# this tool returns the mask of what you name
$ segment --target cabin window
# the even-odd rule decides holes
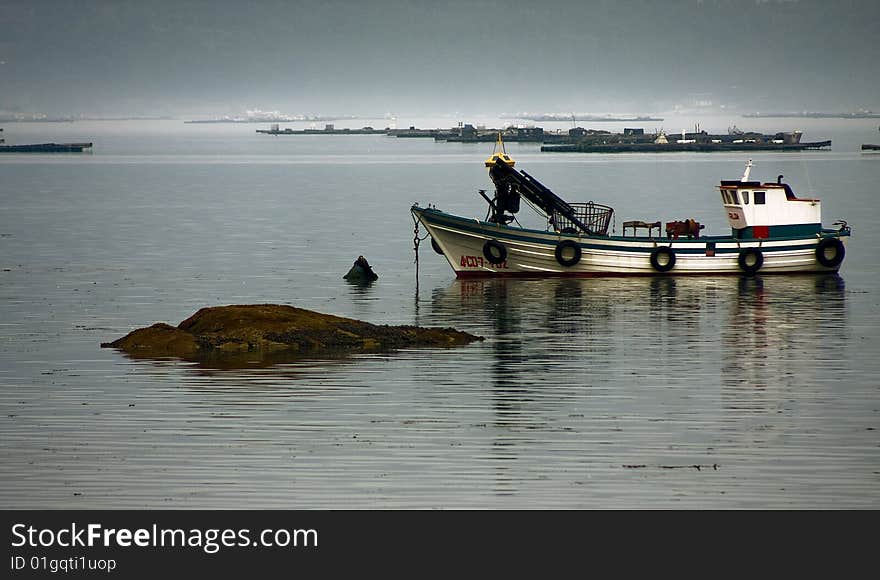
[[[742,195],[744,204],[749,204],[749,191],[743,191]]]
[[[736,190],[735,190],[731,192],[732,203],[736,205],[739,205],[739,200],[738,195]]]
[[[722,200],[724,204],[728,204],[729,203],[726,191],[721,191]]]
[[[763,191],[755,191],[754,194],[754,203],[757,204],[765,204],[765,192]]]

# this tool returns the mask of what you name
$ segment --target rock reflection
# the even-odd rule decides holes
[[[117,353],[125,358],[134,362],[151,365],[157,368],[163,368],[170,364],[180,364],[204,376],[241,371],[244,376],[252,369],[265,369],[273,367],[303,367],[344,363],[361,353],[329,353],[319,357],[309,356],[299,356],[293,357],[288,353],[265,353],[255,351],[233,354],[225,354],[221,356],[203,356],[187,358],[149,356],[136,353],[121,352]],[[374,351],[370,354],[385,355],[393,355],[394,351]]]
[[[139,366],[142,372],[148,375],[171,375],[184,372],[191,380],[184,381],[184,386],[192,386],[197,391],[203,392],[218,386],[223,390],[240,390],[246,396],[254,396],[253,387],[274,382],[281,384],[292,384],[287,381],[302,381],[330,373],[334,369],[340,369],[344,372],[345,367],[361,365],[364,358],[379,356],[385,358],[396,356],[394,352],[389,353],[349,354],[298,359],[292,363],[289,358],[280,357],[276,360],[267,356],[224,358],[220,358],[212,361],[169,358],[134,357],[126,353],[120,353]]]

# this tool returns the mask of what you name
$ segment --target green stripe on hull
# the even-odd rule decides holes
[[[770,226],[767,228],[769,237],[763,239],[782,238],[803,238],[811,236],[815,236],[822,231],[821,224],[816,223],[814,224],[805,224],[783,225]],[[740,230],[733,230],[733,237],[739,240],[748,240],[755,239],[754,227],[747,227]]]
[[[685,255],[705,255],[707,242],[715,244],[714,254],[738,254],[742,249],[739,245],[760,245],[761,250],[768,254],[799,250],[815,245],[820,237],[817,231],[797,237],[790,236],[761,239],[738,239],[728,236],[711,236],[690,240],[673,240],[658,238],[611,236],[596,238],[610,243],[599,243],[590,238],[581,238],[537,230],[517,229],[472,219],[463,218],[435,210],[417,208],[413,210],[435,227],[444,227],[484,237],[550,246],[555,246],[562,238],[576,240],[581,248],[588,250],[650,254],[658,246],[670,246],[678,253]],[[839,233],[835,231],[823,230],[821,237],[849,236],[848,232]],[[764,244],[786,242],[800,242],[802,243],[768,246]],[[732,244],[729,248],[718,247],[718,244]],[[651,244],[644,246],[639,246],[634,244]]]

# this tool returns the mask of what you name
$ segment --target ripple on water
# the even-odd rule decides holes
[[[447,158],[440,168],[407,162],[399,166],[365,163],[346,173],[337,162],[196,165],[152,159],[151,163],[4,164],[5,189],[0,302],[0,506],[9,508],[234,507],[273,508],[456,507],[594,508],[637,507],[877,507],[880,488],[878,445],[878,312],[869,253],[849,252],[844,278],[800,277],[452,281],[446,265],[423,252],[418,295],[414,287],[411,225],[405,210],[415,200],[407,183],[455,183],[463,188],[486,175]],[[284,303],[379,323],[451,326],[487,337],[487,341],[451,350],[422,350],[232,370],[213,369],[178,361],[134,361],[97,345],[159,320],[176,324],[204,305],[263,302]],[[367,256],[381,277],[372,287],[349,286],[340,279],[358,253]],[[659,171],[655,162],[643,159],[626,167],[646,182]],[[722,163],[704,159],[692,170],[713,184]],[[591,162],[598,179],[614,180],[619,164]],[[549,170],[556,179],[567,180],[575,161],[558,161]],[[461,203],[444,189],[429,192],[450,207]],[[333,236],[327,236],[327,211],[340,216]],[[681,195],[702,200],[689,184]]]

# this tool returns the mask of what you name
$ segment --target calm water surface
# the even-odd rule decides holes
[[[858,152],[860,142],[877,142],[877,125],[859,121],[810,120],[801,125],[807,140],[834,139],[833,151],[754,154],[753,177],[770,181],[782,172],[797,193],[822,197],[824,223],[847,218],[854,232],[840,276],[456,281],[446,262],[422,244],[417,286],[409,205],[433,203],[447,211],[482,217],[486,212],[475,190],[489,186],[482,161],[492,151],[485,146],[369,136],[271,137],[253,133],[260,126],[186,125],[176,121],[5,125],[7,142],[94,141],[96,151],[87,155],[16,155],[0,157],[0,507],[7,508],[880,508],[880,237],[877,233],[880,156]],[[98,345],[160,320],[176,324],[204,305],[280,302],[378,323],[452,326],[485,336],[487,341],[452,350],[422,350],[228,370],[175,361],[135,361]],[[715,234],[727,229],[714,185],[740,175],[746,158],[734,154],[542,155],[535,145],[507,147],[523,168],[569,200],[606,202],[617,209],[616,226],[626,219],[667,220],[694,217]],[[371,287],[351,286],[341,278],[358,254],[366,255],[381,277]],[[452,126],[456,121],[414,122],[420,126]]]

